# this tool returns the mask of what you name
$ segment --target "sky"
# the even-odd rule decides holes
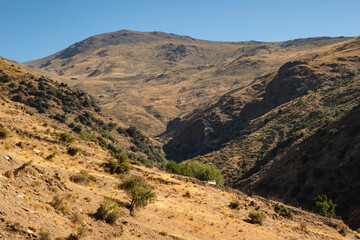
[[[193,37],[201,39],[223,41],[246,41],[250,40],[263,41],[282,41],[299,38],[323,36],[360,36],[360,19],[359,15],[360,5],[360,0],[196,0],[0,0],[1,23],[0,28],[0,56],[20,62],[36,59],[50,55],[88,37],[98,34],[126,29],[137,31],[160,31]]]

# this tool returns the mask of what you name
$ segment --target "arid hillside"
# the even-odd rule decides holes
[[[355,171],[358,159],[356,155],[358,150],[357,144],[358,140],[356,116],[360,101],[360,58],[360,39],[358,38],[343,45],[310,58],[286,63],[275,72],[257,79],[247,87],[230,92],[222,97],[217,103],[206,109],[192,113],[188,117],[170,122],[167,134],[174,137],[163,147],[168,157],[179,161],[191,158],[216,164],[223,172],[229,184],[240,189],[251,191],[259,191],[266,196],[274,196],[285,199],[294,204],[300,203],[309,207],[314,197],[320,194],[326,194],[338,204],[338,213],[355,228],[359,228],[358,211],[358,191],[359,181]]]
[[[72,45],[68,48],[45,58],[25,63],[71,79],[70,85],[85,91],[95,97],[104,111],[120,119],[124,124],[137,126],[148,134],[154,136],[163,132],[168,122],[174,118],[183,116],[200,107],[213,103],[222,95],[231,90],[247,85],[255,78],[275,70],[287,61],[315,55],[319,51],[327,50],[330,46],[349,40],[349,38],[317,38],[301,39],[283,42],[271,43],[250,41],[246,42],[217,42],[200,40],[185,36],[181,36],[159,32],[138,32],[124,30],[116,32],[103,34],[94,36]]]
[[[20,239],[153,239],[358,239],[359,234],[349,229],[341,220],[330,219],[289,206],[280,206],[286,213],[273,210],[279,208],[278,203],[256,196],[249,196],[238,191],[209,185],[194,179],[168,174],[157,169],[143,167],[139,159],[131,158],[131,154],[151,158],[150,150],[154,148],[146,137],[141,137],[143,145],[147,146],[146,153],[131,150],[142,145],[133,143],[139,141],[139,132],[124,127],[117,132],[107,128],[107,137],[111,133],[113,140],[104,137],[104,125],[111,126],[118,123],[103,116],[95,103],[88,96],[57,82],[30,74],[13,66],[5,60],[0,60],[1,107],[0,112],[0,238],[8,240]],[[131,162],[129,172],[125,171],[120,177],[137,176],[143,179],[157,196],[146,208],[138,208],[132,216],[128,210],[132,198],[117,186],[122,181],[116,173],[119,168],[112,168],[116,158],[121,166],[125,166],[127,161]],[[265,217],[256,225],[248,215],[254,211],[261,211]],[[110,143],[123,145],[121,149],[108,147]],[[87,118],[79,117],[85,110],[93,115],[85,114]],[[74,97],[71,104],[67,104],[66,99]],[[129,155],[129,161],[119,157]]]

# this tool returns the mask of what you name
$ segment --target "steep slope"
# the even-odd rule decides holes
[[[156,163],[160,164],[165,161],[160,149],[160,144],[150,139],[133,127],[128,128],[119,122],[108,117],[103,114],[93,98],[83,92],[70,88],[65,83],[58,83],[49,78],[36,76],[25,71],[5,60],[0,60],[0,93],[2,98],[5,97],[19,103],[26,105],[21,107],[28,115],[37,115],[43,122],[43,126],[52,124],[54,128],[58,128],[77,136],[84,140],[89,140],[97,144],[113,153],[123,153],[130,156],[135,160],[137,159],[143,161],[149,160],[152,164]]]
[[[174,137],[164,148],[169,157],[181,161],[201,154],[210,153],[194,158],[201,161],[214,163],[222,170],[230,185],[243,189],[251,190],[255,183],[260,182],[255,189],[259,189],[263,193],[273,193],[278,197],[282,197],[308,205],[316,195],[324,193],[332,196],[339,205],[339,214],[354,227],[359,227],[356,215],[357,202],[346,200],[344,196],[357,194],[356,186],[358,185],[354,172],[350,172],[339,179],[332,173],[339,171],[336,161],[340,162],[344,160],[345,153],[339,148],[333,148],[333,160],[327,158],[323,147],[332,139],[318,138],[317,131],[322,131],[329,128],[332,123],[339,121],[345,123],[348,115],[351,110],[358,108],[360,100],[359,81],[360,62],[358,57],[360,52],[360,38],[307,60],[286,63],[275,73],[256,80],[253,84],[236,92],[231,92],[223,97],[221,101],[204,111],[197,113],[183,121],[179,120],[170,127],[175,130]],[[322,171],[324,183],[320,182],[312,177],[309,184],[308,192],[302,192],[306,172],[312,169]],[[332,177],[343,182],[352,183],[350,188],[341,188],[347,193],[342,195],[335,189],[331,188],[327,180]],[[323,164],[326,168],[318,167],[317,162],[318,158],[311,158],[301,146],[305,146],[322,156]],[[300,149],[295,151],[300,159],[311,160],[305,165],[301,165],[299,161],[289,164],[298,159],[291,155],[283,159],[289,149]],[[338,145],[353,141],[356,145],[356,139],[349,136],[345,130],[343,142],[337,139]],[[316,184],[323,184],[329,188],[324,190]],[[263,181],[262,178],[269,175],[273,177]],[[255,91],[256,86],[261,86],[260,91]],[[311,141],[322,141],[317,145]],[[249,93],[252,98],[246,98]]]
[[[0,207],[0,239],[52,239],[56,238],[71,239],[243,239],[356,239],[358,234],[348,229],[341,220],[330,220],[311,213],[287,206],[293,213],[293,219],[284,218],[274,211],[272,206],[275,202],[255,196],[250,197],[238,191],[209,186],[194,179],[170,175],[155,169],[132,165],[130,174],[143,177],[153,188],[157,196],[155,202],[144,209],[137,210],[135,216],[131,216],[127,207],[130,200],[125,192],[116,187],[119,183],[118,176],[105,171],[104,164],[114,155],[105,148],[89,139],[83,139],[73,131],[74,141],[65,141],[56,133],[70,130],[67,125],[49,117],[50,112],[62,113],[61,99],[75,95],[76,99],[70,109],[79,112],[84,110],[91,111],[96,119],[102,119],[106,124],[108,120],[93,110],[97,106],[90,102],[87,106],[77,106],[76,101],[92,101],[87,95],[77,96],[78,92],[50,80],[32,75],[12,66],[6,61],[0,60],[1,73],[0,124]],[[105,197],[111,198],[118,206],[122,215],[113,225],[95,218],[94,215]],[[40,108],[27,105],[32,93],[41,90],[40,84],[47,88],[49,106],[43,114]],[[256,209],[264,212],[267,217],[262,226],[250,223],[248,217],[249,212]],[[13,84],[27,86],[13,94],[10,89]],[[115,135],[117,140],[129,145],[132,139]],[[59,104],[49,90],[62,92],[62,98],[58,94]],[[68,152],[69,147],[82,149],[73,156]],[[15,94],[22,94],[22,102],[11,101]],[[239,201],[239,209],[231,209],[228,205],[235,201]],[[67,120],[72,119],[72,113],[67,113]]]
[[[167,123],[174,118],[186,115],[196,108],[213,102],[230,90],[238,88],[250,82],[256,77],[275,70],[284,63],[288,61],[315,54],[320,50],[328,49],[328,45],[337,44],[349,38],[314,38],[297,40],[278,43],[251,42],[217,42],[200,40],[189,37],[159,32],[138,32],[123,30],[116,32],[103,34],[94,36],[77,43],[57,53],[45,58],[28,62],[27,64],[73,79],[70,84],[93,95],[107,114],[114,115],[127,125],[137,125],[148,134],[157,135],[164,131]]]

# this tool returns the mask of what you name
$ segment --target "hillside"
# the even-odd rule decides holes
[[[200,40],[185,36],[181,36],[159,32],[138,32],[123,30],[121,31],[97,35],[76,43],[68,48],[45,58],[28,62],[26,64],[72,79],[70,85],[85,91],[95,97],[104,111],[120,119],[124,124],[137,126],[146,133],[154,136],[163,132],[168,122],[177,117],[185,116],[194,110],[212,103],[228,91],[247,85],[255,78],[275,70],[287,61],[314,55],[319,51],[327,50],[331,45],[342,43],[350,38],[329,38],[325,37],[293,40],[284,42],[272,43],[250,41],[246,42],[217,42]]]
[[[186,118],[169,123],[168,134],[175,136],[164,147],[168,157],[180,161],[194,157],[198,160],[214,163],[222,170],[230,185],[248,191],[260,192],[266,196],[274,196],[284,199],[293,204],[299,203],[308,207],[316,195],[323,194],[330,196],[339,207],[338,213],[354,228],[359,228],[358,210],[359,182],[355,172],[357,161],[356,155],[358,138],[355,118],[360,102],[360,85],[359,69],[360,39],[358,38],[345,44],[310,58],[286,63],[275,72],[257,79],[247,87],[232,91],[225,95],[215,104],[204,110],[195,112]]]
[[[120,182],[119,176],[108,171],[105,166],[109,159],[114,158],[114,149],[104,146],[98,138],[95,142],[90,138],[85,138],[71,127],[72,118],[83,111],[91,112],[93,119],[85,123],[95,126],[102,120],[104,125],[115,122],[102,115],[96,104],[86,95],[49,79],[30,74],[14,66],[4,60],[0,60],[1,109],[0,114],[0,195],[0,230],[0,239],[202,239],[356,239],[359,235],[347,228],[341,220],[329,219],[296,208],[285,206],[293,211],[293,219],[284,218],[274,211],[273,204],[278,203],[256,196],[250,196],[234,190],[211,186],[194,179],[168,174],[154,168],[146,168],[130,158],[131,166],[130,174],[143,177],[152,187],[157,196],[155,202],[143,209],[137,210],[135,216],[131,216],[127,207],[130,200],[124,191],[116,187]],[[111,224],[93,217],[105,197],[111,198],[121,214],[120,218]],[[128,135],[111,133],[115,141],[123,145],[121,153],[131,154],[135,134],[125,128]],[[266,213],[266,219],[262,225],[251,223],[247,215],[255,209]],[[64,115],[67,108],[65,122],[61,122],[54,114]],[[229,208],[230,203],[238,201],[238,208]],[[66,99],[76,96],[71,105],[66,104]],[[91,130],[90,126],[83,124],[81,130]],[[69,148],[80,149],[72,154]],[[99,136],[94,129],[92,134]],[[69,132],[70,135],[58,134]]]

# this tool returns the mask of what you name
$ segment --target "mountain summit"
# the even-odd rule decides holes
[[[136,125],[150,135],[157,135],[164,131],[168,122],[174,118],[184,116],[192,111],[215,101],[222,95],[229,91],[248,84],[255,78],[275,70],[287,61],[297,59],[311,55],[315,55],[319,50],[325,50],[330,46],[348,40],[348,38],[334,38],[324,37],[303,39],[274,43],[250,41],[242,42],[221,42],[200,40],[189,37],[159,32],[138,32],[126,30],[116,32],[101,34],[86,39],[50,56],[37,60],[27,62],[27,64],[38,67],[49,72],[73,79],[69,84],[77,88],[88,92],[94,96],[105,111],[114,115],[127,125]]]

